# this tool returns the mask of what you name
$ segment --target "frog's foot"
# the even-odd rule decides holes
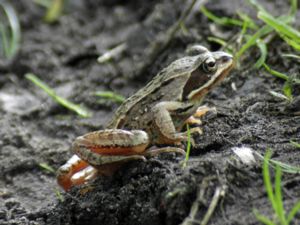
[[[214,114],[218,113],[217,112],[216,108],[214,107],[209,107],[205,105],[204,106],[200,106],[193,115],[193,117],[197,118],[201,118],[202,117],[208,113],[210,112]]]
[[[144,153],[143,155],[147,157],[153,157],[162,153],[167,153],[172,152],[177,153],[183,155],[185,155],[186,152],[181,148],[173,147],[161,147],[163,148],[152,149],[154,150],[149,150],[145,152]]]
[[[192,134],[196,134],[194,133],[201,135],[203,134],[203,132],[201,128],[199,127],[192,127],[194,128],[190,128],[190,133]]]
[[[193,125],[201,125],[202,124],[201,120],[194,117],[195,116],[190,116],[185,122],[184,124]]]
[[[99,171],[95,168],[91,166],[87,166],[87,167],[76,173],[72,176],[70,180],[71,182],[71,186],[80,185],[86,183],[91,180],[95,179],[98,175]]]
[[[202,122],[199,118],[203,117],[204,116],[208,113],[216,114],[217,112],[215,107],[209,108],[211,107],[205,106],[200,106],[193,115],[188,118],[185,122],[184,124],[193,125],[201,125],[202,123]]]
[[[57,181],[60,186],[66,191],[70,190],[72,186],[80,185],[86,183],[91,180],[95,179],[99,175],[110,176],[126,162],[133,160],[141,160],[146,161],[145,157],[141,155],[121,156],[114,156],[113,158],[110,156],[101,156],[102,160],[108,164],[98,165],[92,166],[88,164],[83,160],[76,155],[73,155],[67,162],[67,163],[62,166],[58,169],[57,176]],[[98,157],[101,157],[96,153],[90,153],[89,158],[91,164],[95,163],[95,159],[98,163],[99,161]]]
[[[89,173],[87,174],[86,172],[85,174],[90,176],[93,172],[90,168],[90,170],[86,170],[89,166],[89,164],[88,164],[77,156],[75,155],[73,155],[65,164],[58,169],[57,174],[57,180],[58,184],[66,190],[69,190],[74,184],[74,182],[77,183],[81,183],[85,182],[81,179],[83,178],[75,178],[75,180],[73,181],[72,179],[75,174],[81,171],[85,171]]]

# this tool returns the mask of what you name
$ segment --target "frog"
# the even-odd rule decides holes
[[[187,49],[185,56],[176,60],[162,70],[145,86],[123,102],[116,111],[113,117],[108,123],[105,129],[91,132],[76,138],[72,145],[71,149],[74,154],[65,164],[58,169],[57,176],[58,183],[64,190],[68,191],[71,187],[87,183],[100,175],[110,176],[125,163],[130,161],[139,160],[145,161],[149,157],[153,157],[161,153],[170,152],[185,154],[183,144],[190,140],[193,145],[195,140],[187,133],[202,133],[202,129],[198,126],[201,122],[200,118],[212,109],[206,106],[201,106],[203,98],[226,77],[234,66],[234,61],[232,55],[223,51],[210,51],[205,47],[201,45],[195,45]],[[188,123],[196,125],[188,130],[184,129]]]

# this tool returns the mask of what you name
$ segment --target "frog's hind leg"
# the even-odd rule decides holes
[[[91,177],[95,177],[98,171],[94,168],[89,166],[89,164],[84,161],[77,156],[78,155],[73,155],[65,164],[58,169],[57,174],[57,180],[58,184],[66,190],[66,191],[70,189],[73,185],[77,184],[81,184],[85,182],[87,178],[91,179]]]
[[[149,144],[149,138],[147,133],[141,130],[133,130],[111,129],[105,129],[107,130],[102,130],[91,132],[79,137],[77,137],[72,146],[72,151],[76,154],[81,158],[90,163],[93,159],[92,156],[102,155],[111,156],[115,156],[110,158],[117,158],[117,156],[135,155],[140,153],[144,151]],[[96,165],[102,165],[108,162],[103,162],[99,161]],[[97,154],[88,155],[92,153],[96,153]],[[109,157],[105,158],[109,159]]]

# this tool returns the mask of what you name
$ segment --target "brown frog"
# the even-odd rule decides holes
[[[233,66],[233,59],[231,55],[221,51],[211,52],[203,46],[198,45],[192,47],[188,52],[188,56],[178,59],[165,68],[160,72],[145,86],[124,102],[118,109],[112,119],[104,130],[95,131],[76,138],[72,146],[72,150],[75,154],[68,162],[59,168],[57,178],[60,185],[67,191],[71,186],[84,183],[93,178],[98,174],[110,174],[123,163],[132,160],[145,160],[145,156],[152,156],[164,152],[170,152],[185,153],[183,149],[176,147],[167,147],[148,149],[152,146],[169,145],[175,146],[188,139],[187,132],[181,132],[186,123],[200,123],[199,117],[206,113],[210,109],[207,107],[199,107],[204,96],[221,81],[226,77]],[[199,127],[191,128],[191,132],[201,132]]]

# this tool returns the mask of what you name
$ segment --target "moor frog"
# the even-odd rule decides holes
[[[188,55],[175,61],[161,71],[145,86],[124,102],[118,109],[112,119],[104,130],[95,131],[76,138],[72,146],[72,150],[75,155],[64,165],[59,168],[57,178],[60,185],[67,191],[71,186],[84,183],[93,178],[98,174],[109,174],[117,167],[123,163],[132,160],[145,160],[145,156],[152,156],[164,152],[176,152],[184,154],[184,150],[178,147],[167,147],[148,149],[152,146],[170,145],[174,146],[179,144],[183,141],[187,141],[187,132],[181,132],[186,123],[200,123],[199,117],[207,112],[208,107],[199,107],[204,96],[221,81],[225,78],[233,66],[233,59],[231,55],[221,51],[211,52],[206,48],[202,46],[196,45],[190,49]],[[191,128],[191,132],[201,132],[200,127]]]

